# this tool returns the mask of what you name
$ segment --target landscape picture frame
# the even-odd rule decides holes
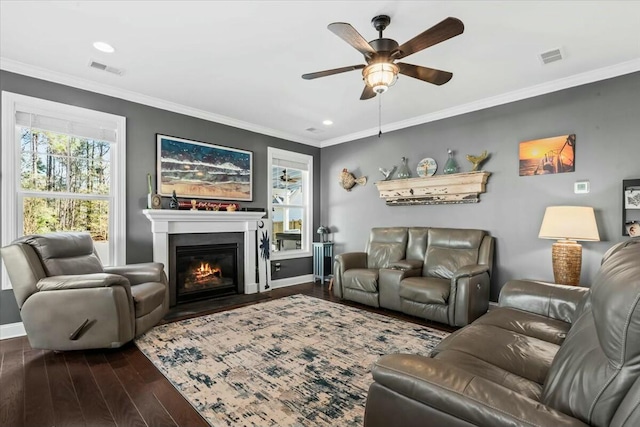
[[[163,196],[172,196],[174,190],[177,197],[196,199],[207,199],[249,201],[253,201],[253,152],[249,151],[161,134],[156,134],[157,154],[157,193]]]
[[[519,176],[531,176],[575,172],[575,154],[576,134],[568,134],[553,137],[519,142]]]

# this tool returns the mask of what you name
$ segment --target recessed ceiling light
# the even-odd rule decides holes
[[[329,126],[333,124],[333,121],[329,120],[324,120],[322,123],[327,126]]]
[[[93,43],[94,48],[102,52],[108,53],[112,53],[116,50],[109,44],[105,42],[102,42],[98,41]]]

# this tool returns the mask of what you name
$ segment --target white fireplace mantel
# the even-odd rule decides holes
[[[258,291],[255,268],[257,255],[256,240],[256,231],[258,227],[258,221],[265,216],[266,212],[236,212],[214,211],[169,210],[155,209],[146,209],[142,212],[151,221],[153,237],[153,261],[164,263],[165,271],[168,277],[169,253],[169,234],[205,233],[244,232],[245,288],[245,293],[254,293]]]

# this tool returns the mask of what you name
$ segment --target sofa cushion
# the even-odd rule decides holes
[[[405,258],[405,254],[407,242],[407,229],[404,227],[382,227],[371,229],[370,238],[366,248],[367,256],[367,268],[386,268],[390,262],[398,261]]]
[[[561,345],[565,338],[571,326],[571,324],[552,318],[516,309],[504,307],[500,307],[489,312],[475,321],[474,324],[491,325],[515,332],[524,335],[540,339],[554,344]]]
[[[378,279],[379,269],[350,269],[345,272],[343,276],[343,286],[346,288],[367,292],[378,292]]]
[[[542,393],[542,385],[528,379],[519,376],[487,362],[471,354],[454,350],[447,350],[437,354],[434,358],[446,361],[476,376],[481,377],[508,388],[534,400],[539,400]]]
[[[450,279],[459,268],[468,265],[473,265],[478,263],[478,258],[479,248],[486,233],[485,231],[478,230],[437,228],[430,228],[428,234],[428,244],[424,261],[423,275],[428,276]]]
[[[474,323],[457,331],[446,338],[434,349],[434,355],[447,350],[452,350],[467,353],[498,367],[508,372],[540,384],[544,382],[554,357],[560,348],[558,345],[494,326]],[[501,351],[496,351],[497,347]]]
[[[165,284],[158,282],[148,282],[132,286],[131,287],[131,293],[134,301],[135,313],[136,318],[148,314],[158,307],[162,305],[164,300],[166,287]]]
[[[450,280],[427,277],[410,277],[402,280],[400,284],[400,289],[399,294],[401,298],[425,304],[447,304],[450,293]]]

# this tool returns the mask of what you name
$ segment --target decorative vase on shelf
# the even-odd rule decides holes
[[[404,157],[402,157],[401,162],[401,164],[398,169],[396,176],[397,179],[406,179],[411,177],[411,172],[408,166],[408,158]]]
[[[453,156],[453,151],[449,149],[448,150],[448,159],[444,167],[443,172],[445,174],[453,174],[458,172],[458,165],[456,161]]]

